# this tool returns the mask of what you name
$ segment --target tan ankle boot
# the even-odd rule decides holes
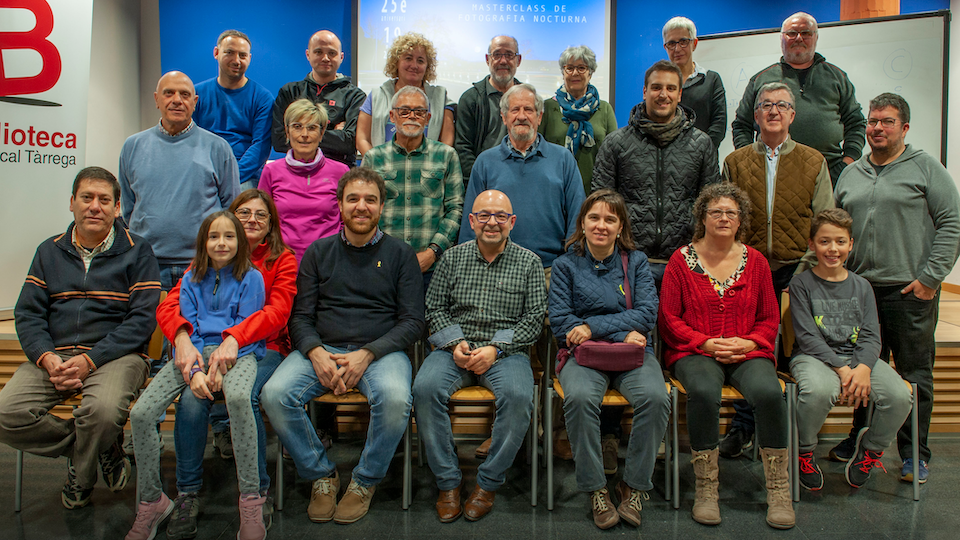
[[[699,523],[707,525],[718,525],[721,521],[718,500],[718,448],[706,451],[693,451],[692,463],[696,477],[696,489],[695,500],[692,512],[693,519]]]
[[[761,448],[760,452],[766,480],[768,510],[766,520],[771,527],[782,529],[788,529],[795,526],[795,514],[791,498],[788,473],[788,460],[787,449]]]

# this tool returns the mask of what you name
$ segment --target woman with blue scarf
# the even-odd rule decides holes
[[[564,82],[556,92],[555,99],[547,100],[539,130],[547,141],[564,146],[574,154],[582,177],[586,194],[590,193],[594,161],[603,138],[617,129],[617,125],[613,109],[608,102],[600,100],[598,90],[589,82],[597,67],[596,55],[588,46],[568,47],[560,56],[559,63]]]

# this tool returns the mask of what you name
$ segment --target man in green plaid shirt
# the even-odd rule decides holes
[[[443,252],[456,244],[463,204],[463,183],[458,155],[452,147],[426,138],[423,133],[431,118],[425,93],[417,87],[407,86],[395,93],[391,105],[390,117],[397,129],[393,140],[367,151],[362,164],[377,171],[384,178],[387,194],[379,226],[384,232],[404,241],[416,250],[421,272],[425,274],[425,286],[429,280],[429,273]]]
[[[529,425],[533,408],[533,376],[527,351],[541,333],[546,309],[546,287],[541,259],[535,254],[508,239],[516,219],[509,198],[501,191],[489,190],[477,196],[468,220],[477,238],[458,245],[448,251],[438,264],[426,297],[430,341],[435,347],[418,372],[413,389],[419,432],[425,443],[426,455],[440,491],[436,505],[441,522],[455,521],[462,513],[471,521],[479,520],[492,509],[496,490],[505,482],[505,472],[512,464]],[[495,394],[496,410],[489,456],[478,468],[477,484],[462,509],[460,503],[462,474],[459,468],[448,410],[450,396],[462,387],[476,384],[487,386]]]

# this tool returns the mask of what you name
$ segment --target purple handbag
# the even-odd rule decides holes
[[[582,343],[569,348],[562,348],[558,351],[556,373],[560,372],[572,354],[574,356],[578,365],[601,371],[628,371],[642,366],[644,358],[644,348],[632,343],[614,342],[599,340],[587,340]],[[624,273],[624,282],[623,286],[627,309],[632,309],[632,303],[631,294],[627,277],[627,255],[625,251],[621,251],[621,256]]]

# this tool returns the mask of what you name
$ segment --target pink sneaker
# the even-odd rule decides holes
[[[241,495],[239,502],[239,509],[241,518],[240,527],[237,536],[237,540],[264,540],[266,537],[266,530],[263,520],[263,506],[267,498],[256,493],[247,495]]]
[[[153,540],[155,536],[158,527],[171,513],[174,507],[173,503],[166,495],[162,493],[160,499],[151,503],[143,502],[139,502],[137,515],[134,523],[131,529],[125,537],[125,540]]]

